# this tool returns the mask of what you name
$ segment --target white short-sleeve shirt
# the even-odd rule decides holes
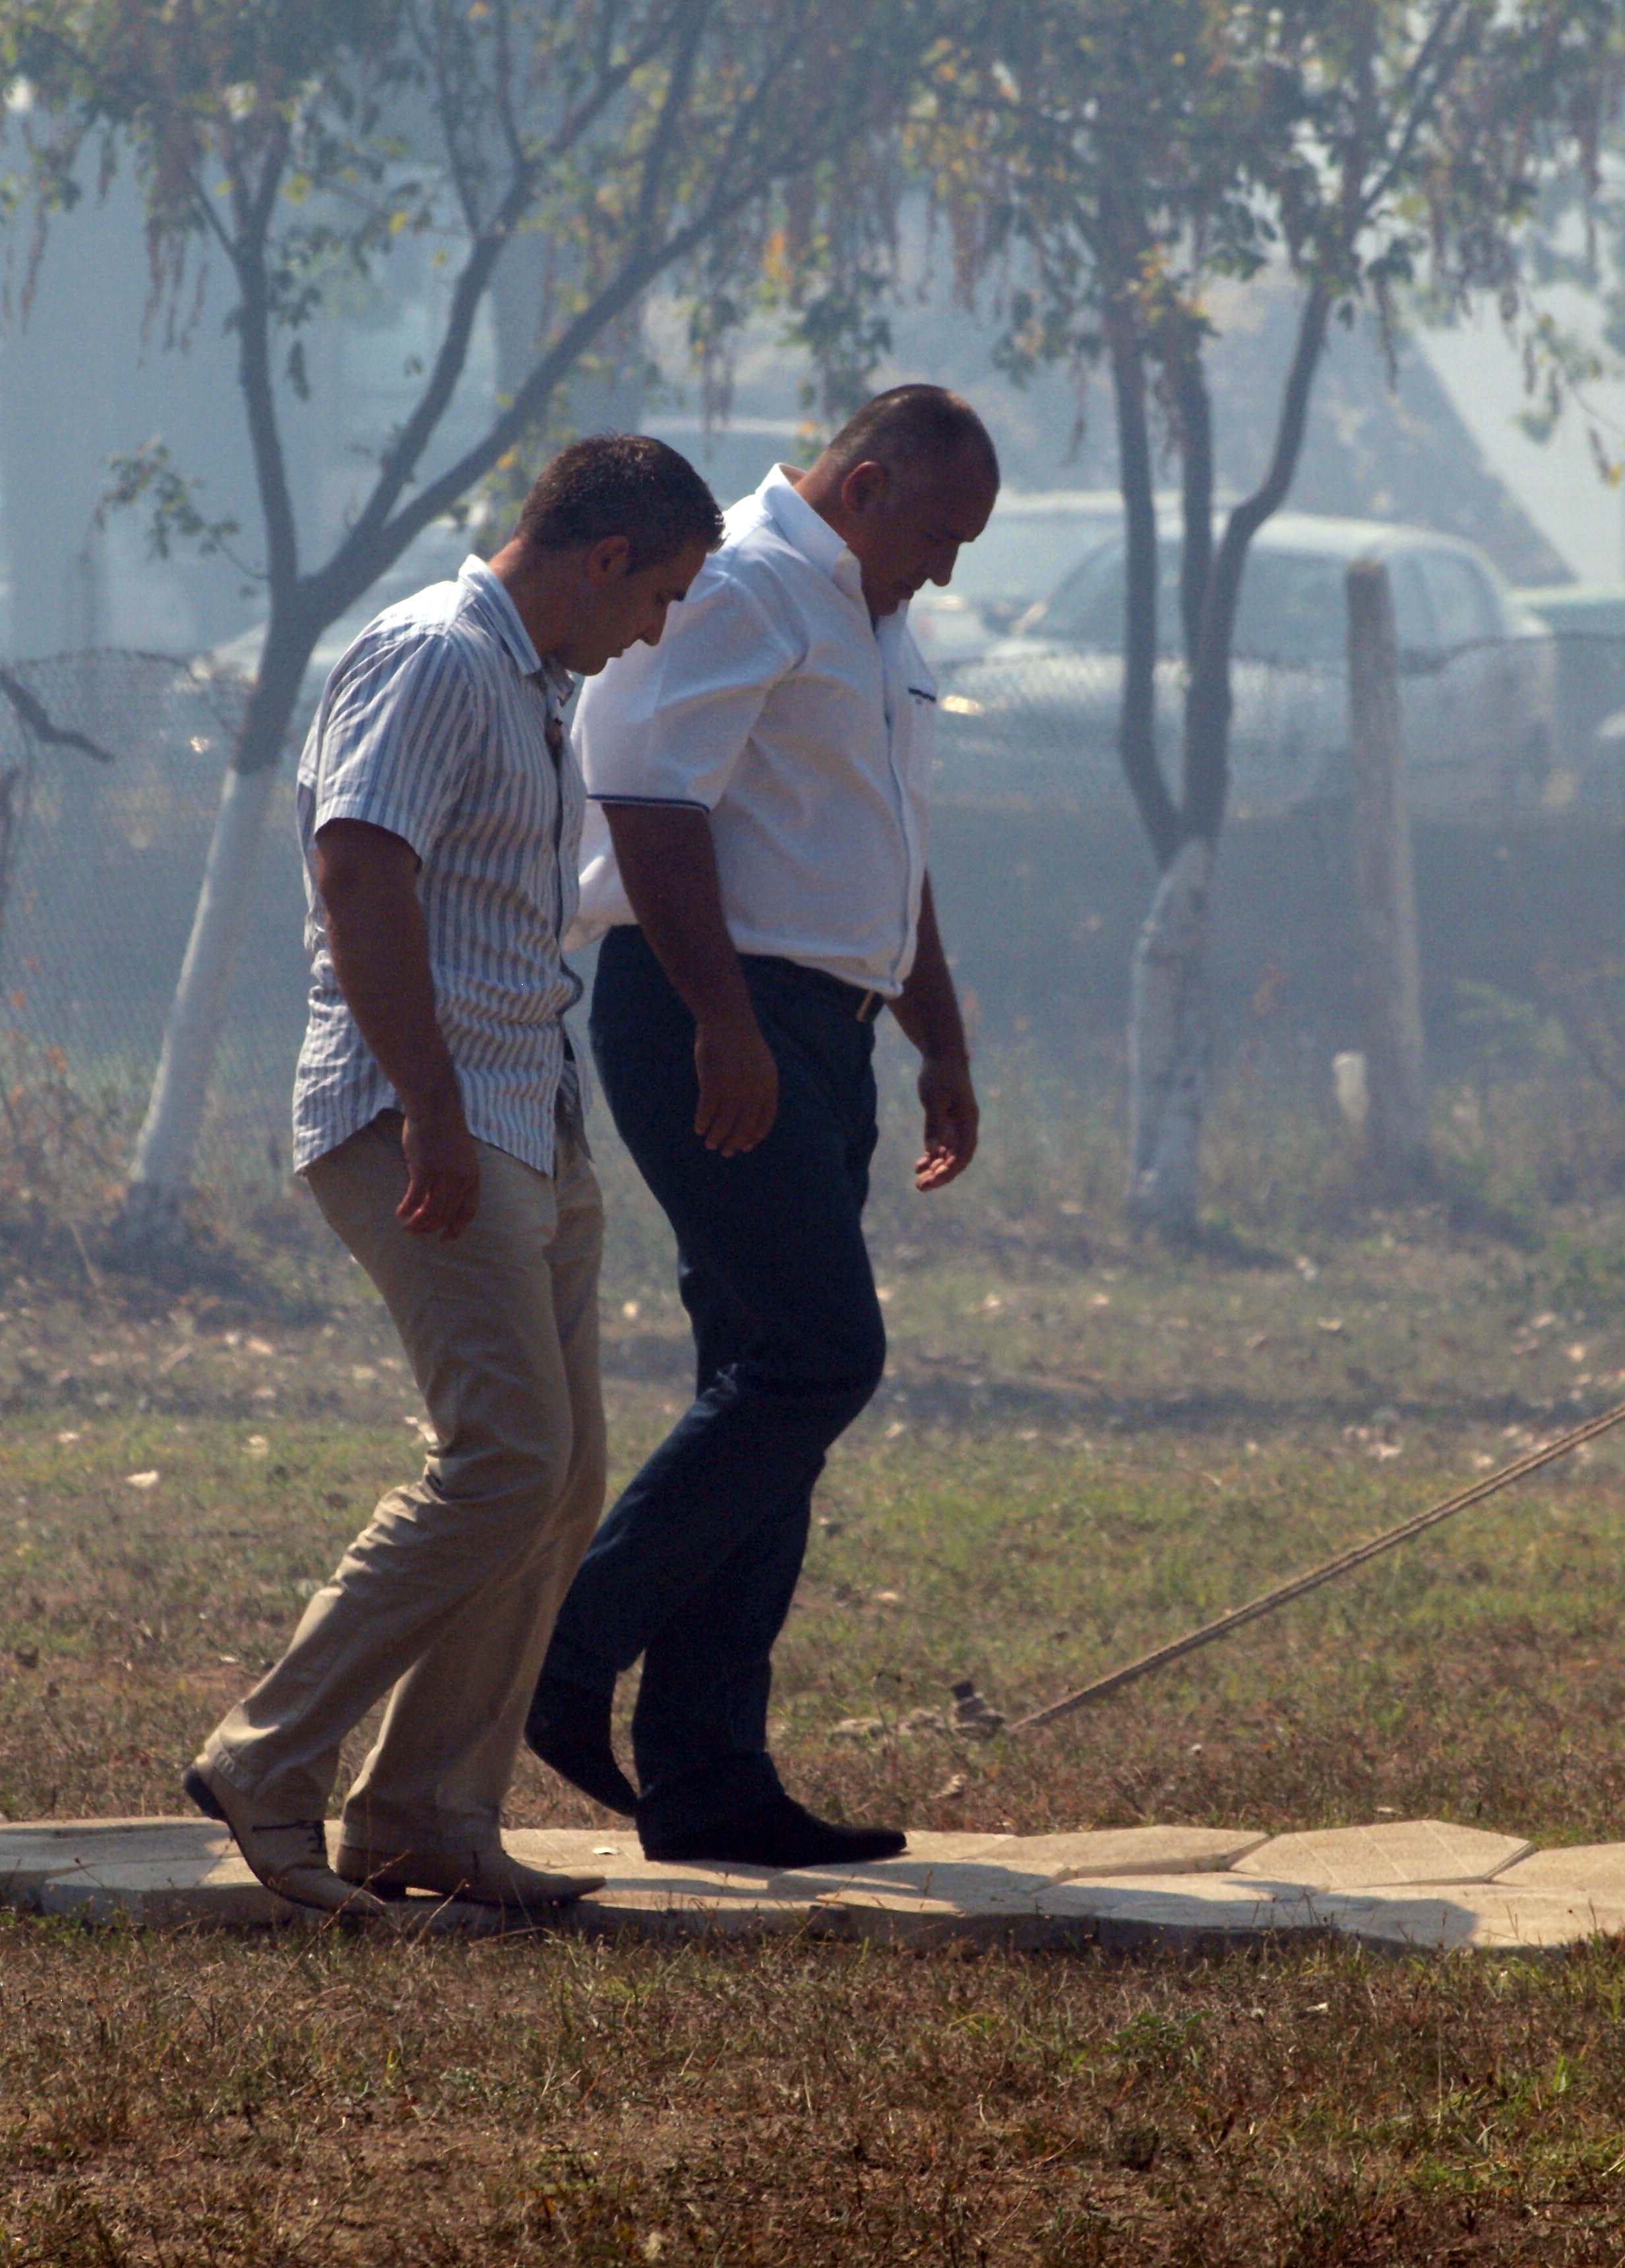
[[[710,813],[725,916],[734,945],[742,953],[779,955],[893,998],[912,967],[924,877],[931,720],[937,688],[908,627],[905,608],[872,622],[855,559],[835,531],[798,494],[783,468],[774,468],[757,491],[728,512],[723,542],[669,616],[658,646],[633,648],[585,686],[573,727],[589,799],[583,836],[580,916],[570,942],[586,942],[632,918],[602,807],[616,802],[688,804]]]

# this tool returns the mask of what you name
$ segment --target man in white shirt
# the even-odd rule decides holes
[[[920,1052],[926,1143],[915,1174],[921,1190],[943,1188],[971,1162],[978,1125],[964,1035],[934,918],[924,852],[934,682],[907,626],[907,602],[925,582],[949,583],[960,546],[981,534],[998,492],[997,455],[975,411],[942,388],[910,385],[868,403],[805,474],[780,467],[727,516],[724,545],[705,564],[658,649],[623,657],[584,693],[576,728],[589,796],[578,935],[603,937],[590,1018],[595,1056],[615,1122],[674,1228],[697,1351],[697,1399],[602,1523],[561,1612],[526,1730],[537,1754],[602,1802],[634,1813],[649,1856],[788,1867],[888,1856],[905,1846],[897,1830],[846,1828],[816,1818],[785,1793],[766,1749],[770,1659],[802,1564],[812,1491],[831,1444],[871,1398],[883,1369],[884,1335],[861,1222],[875,1130],[873,1018],[888,1005]],[[644,1672],[632,1729],[640,1792],[621,1773],[609,1736],[615,1679],[641,1654]]]

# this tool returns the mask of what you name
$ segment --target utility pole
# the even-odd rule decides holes
[[[1370,1163],[1383,1180],[1399,1189],[1429,1178],[1424,1045],[1412,843],[1406,787],[1394,614],[1388,572],[1381,560],[1351,562],[1346,576],[1355,884],[1357,907],[1358,993],[1362,1010],[1369,1101],[1364,1143]]]

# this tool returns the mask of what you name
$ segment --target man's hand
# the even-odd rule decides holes
[[[405,1116],[401,1140],[409,1174],[409,1185],[396,1210],[396,1217],[410,1233],[425,1237],[439,1232],[443,1241],[452,1241],[468,1226],[477,1209],[480,1174],[477,1152],[454,1089],[449,1098]]]
[[[778,1066],[749,1007],[741,1014],[696,1022],[695,1061],[699,1083],[695,1130],[709,1148],[730,1158],[751,1150],[764,1138],[776,1119],[779,1094]]]
[[[892,1013],[921,1057],[918,1089],[924,1110],[925,1148],[914,1168],[917,1189],[929,1193],[954,1181],[971,1161],[977,1147],[979,1113],[971,1077],[965,1032],[936,922],[932,888],[927,876],[922,891],[917,948],[913,967],[899,997],[890,1003]]]
[[[915,1167],[916,1189],[927,1193],[945,1187],[966,1169],[976,1152],[980,1116],[966,1056],[957,1055],[924,1057],[917,1086],[924,1111],[924,1150]]]

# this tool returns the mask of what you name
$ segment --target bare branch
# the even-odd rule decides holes
[[[73,749],[105,764],[114,761],[113,752],[76,730],[56,725],[38,696],[11,670],[0,666],[0,694],[8,701],[26,729],[40,745]]]
[[[566,114],[543,147],[543,155],[550,159],[565,155],[624,90],[632,78],[649,63],[670,38],[673,28],[685,15],[692,0],[674,0],[666,12],[655,15],[643,40],[617,64],[609,63],[606,52],[612,44],[606,31],[605,53],[601,58],[599,79],[592,91],[575,110]]]
[[[267,261],[270,224],[288,159],[286,126],[270,136],[257,188],[249,186],[236,135],[229,121],[222,121],[221,143],[233,197],[234,226],[228,248],[239,284],[238,328],[240,378],[267,541],[267,577],[274,610],[290,600],[299,582],[298,534],[277,411],[271,353],[271,293]]]
[[[444,333],[423,391],[395,438],[381,459],[377,480],[341,546],[314,580],[325,584],[332,576],[344,583],[351,556],[360,556],[386,522],[415,472],[452,398],[466,363],[480,307],[491,277],[529,201],[533,183],[528,174],[513,180],[489,230],[475,243],[455,284]]]
[[[1458,51],[1444,52],[1450,32],[1472,4],[1472,0],[1447,0],[1406,77],[1404,96],[1400,103],[1390,106],[1390,114],[1404,120],[1399,140],[1388,162],[1361,197],[1361,217],[1368,219],[1376,213],[1407,167],[1422,133],[1436,114],[1438,103],[1464,53],[1470,53],[1477,43],[1476,27],[1469,23]]]
[[[365,553],[358,541],[359,522],[320,578],[345,605],[438,516],[453,507],[539,421],[550,398],[594,340],[638,298],[657,276],[689,257],[710,233],[753,203],[777,167],[741,185],[730,196],[716,195],[689,225],[633,260],[569,323],[529,373],[509,405],[482,436],[385,525],[371,531],[371,542]]]
[[[1283,387],[1272,460],[1257,489],[1231,510],[1208,579],[1196,658],[1187,698],[1185,754],[1184,816],[1188,831],[1204,840],[1217,842],[1228,790],[1227,737],[1230,709],[1230,666],[1235,617],[1248,551],[1253,536],[1284,501],[1297,468],[1314,378],[1324,347],[1333,300],[1331,286],[1317,281],[1304,297],[1291,364]]]
[[[656,122],[643,159],[639,196],[632,230],[633,242],[646,243],[653,229],[670,157],[691,88],[696,62],[710,14],[711,0],[697,0],[685,12],[683,31],[670,70]]]

